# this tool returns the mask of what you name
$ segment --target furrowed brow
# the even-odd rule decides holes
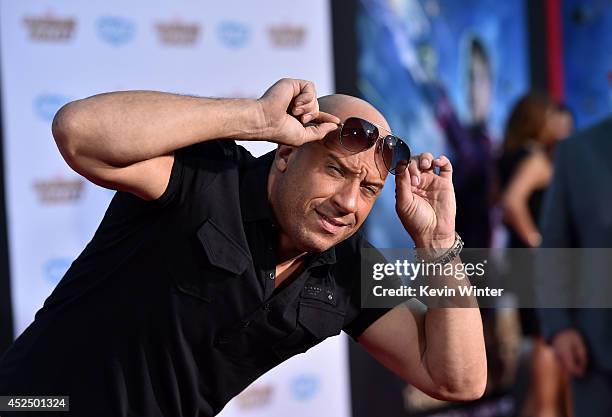
[[[351,174],[355,175],[359,175],[359,172],[351,169],[337,157],[335,155],[331,154],[330,153],[329,157],[332,161],[338,164],[342,170]]]
[[[339,159],[339,158],[332,154],[330,154],[328,158],[338,164],[343,171],[350,173],[354,175],[359,175],[359,172],[355,171],[350,168]],[[361,182],[366,185],[371,185],[376,187],[380,189],[382,189],[384,185],[384,181],[379,181],[373,180],[373,181],[365,179]]]

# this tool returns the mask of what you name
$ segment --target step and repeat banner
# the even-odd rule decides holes
[[[93,235],[114,193],[90,183],[70,169],[60,155],[51,134],[51,123],[56,110],[69,101],[107,91],[147,89],[202,96],[233,97],[258,97],[276,80],[283,77],[305,78],[315,81],[320,95],[333,91],[330,6],[326,0],[310,1],[306,12],[302,3],[271,0],[256,2],[229,0],[218,2],[200,0],[83,2],[78,0],[24,1],[2,0],[0,6],[2,99],[5,179],[11,290],[15,335],[19,335],[34,318],[34,314]],[[223,416],[245,415],[262,416],[350,415],[345,336],[334,338],[278,367],[255,382],[225,408]],[[245,145],[256,155],[274,148],[272,144],[260,142]]]

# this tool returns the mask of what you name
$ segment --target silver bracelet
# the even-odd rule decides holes
[[[418,250],[415,246],[415,256],[418,261],[424,261],[429,263],[440,264],[446,264],[450,262],[457,257],[462,250],[464,246],[464,242],[463,241],[457,232],[455,232],[455,241],[452,247],[439,257],[429,260],[422,257],[418,255]]]

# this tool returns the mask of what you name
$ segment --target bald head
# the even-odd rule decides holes
[[[349,117],[358,117],[367,120],[388,130],[390,130],[389,126],[383,115],[373,106],[366,101],[356,97],[342,94],[333,94],[318,98],[319,106],[321,111],[335,115],[344,122]]]
[[[352,152],[343,147],[339,140],[340,128],[328,133],[325,139],[308,142],[298,147],[279,145],[268,182],[269,200],[281,230],[280,246],[295,248],[296,252],[321,252],[349,237],[361,227],[382,189],[388,173],[377,149],[373,146],[360,152]],[[318,98],[320,111],[336,115],[343,123],[350,117],[358,117],[388,130],[388,124],[380,112],[370,104],[358,98],[346,95],[335,94]]]

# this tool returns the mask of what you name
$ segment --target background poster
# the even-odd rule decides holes
[[[507,115],[512,105],[529,87],[523,2],[427,0],[364,0],[359,3],[357,22],[358,49],[358,87],[363,97],[382,111],[395,133],[406,140],[414,154],[426,151],[449,156],[454,165],[457,196],[472,200],[473,210],[458,211],[458,221],[473,222],[469,215],[483,223],[487,208],[491,158],[501,140]],[[412,244],[394,213],[394,186],[385,188],[368,220],[368,235],[374,245],[380,247],[400,247]],[[467,246],[488,247],[485,230],[474,236],[463,236]]]
[[[358,57],[357,85],[362,97],[374,104],[385,116],[396,134],[406,140],[414,154],[426,151],[449,156],[454,166],[454,182],[457,199],[457,229],[468,247],[484,248],[496,245],[492,199],[493,173],[496,150],[501,143],[506,119],[516,100],[529,89],[527,37],[524,4],[520,1],[468,0],[460,2],[449,0],[361,0],[358,4],[357,19]],[[507,390],[512,381],[514,369],[501,361],[491,360],[487,396],[482,400],[460,407],[435,400],[389,375],[385,387],[395,386],[395,399],[387,392],[384,400],[368,406],[369,411],[364,411],[354,404],[356,416],[369,416],[377,409],[397,416],[397,408],[410,415],[460,416],[465,415],[508,416],[515,412],[515,401]],[[394,184],[388,183],[366,222],[368,239],[377,247],[412,247],[412,243],[396,215]],[[496,314],[484,314],[486,333],[508,337],[487,340],[490,358],[501,356],[495,349],[506,348],[517,349],[518,331],[504,331],[515,329],[516,317]],[[361,366],[354,378],[380,379],[381,375],[375,364],[369,367]],[[393,176],[389,175],[386,182],[394,182]]]

